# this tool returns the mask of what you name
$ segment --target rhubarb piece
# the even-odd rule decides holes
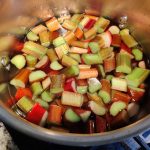
[[[66,43],[64,38],[60,36],[60,37],[57,38],[53,40],[53,45],[56,47],[60,47],[58,46],[62,45]]]
[[[10,84],[16,86],[14,87],[18,87],[25,88],[25,87],[27,83],[29,78],[30,70],[28,69],[22,69],[10,82]]]
[[[83,54],[88,52],[88,49],[81,48],[77,47],[71,47],[69,51],[71,53],[79,54]]]
[[[102,86],[98,79],[96,78],[89,78],[88,81],[88,86],[89,84],[88,89],[90,93],[94,93],[98,91],[101,87]]]
[[[43,91],[43,90],[42,86],[40,82],[34,82],[33,84],[32,82],[31,89],[32,91],[34,96],[40,95]]]
[[[39,33],[40,41],[42,46],[49,47],[51,42],[50,39],[50,35],[49,31],[43,31]]]
[[[31,31],[27,34],[27,39],[31,41],[38,41],[39,37],[38,35]]]
[[[61,93],[63,90],[64,85],[65,81],[65,75],[64,74],[61,74],[57,75],[52,75],[51,77],[51,81],[50,92],[54,94]]]
[[[71,21],[77,24],[79,24],[79,23],[83,17],[83,14],[73,14],[72,18],[71,16]]]
[[[116,116],[118,114],[120,114],[118,113],[127,107],[127,106],[125,102],[121,101],[116,101],[118,102],[113,102],[111,106],[109,112],[110,110],[110,114],[113,116]]]
[[[96,42],[90,42],[89,44],[90,50],[91,48],[92,53],[97,53],[100,49],[100,47],[98,43]]]
[[[97,103],[98,103],[103,106],[104,105],[103,100],[99,97],[97,93],[96,92],[94,93],[87,93],[88,99]]]
[[[47,89],[50,85],[51,84],[51,80],[50,77],[45,78],[42,82],[42,86],[43,90]]]
[[[65,44],[61,45],[55,48],[56,53],[59,59],[62,59],[63,55],[66,55],[70,50],[70,46],[69,48],[68,44]]]
[[[85,16],[84,17],[80,22],[78,26],[82,29],[83,29],[90,19],[89,17]]]
[[[44,101],[48,102],[52,102],[54,97],[54,94],[51,93],[47,90],[45,91],[41,94],[41,99]]]
[[[48,65],[49,61],[48,55],[47,57],[46,54],[43,58],[36,63],[35,68],[40,69],[44,68]]]
[[[132,55],[131,55],[132,51],[131,48],[130,48],[125,44],[122,42],[120,46],[121,47],[121,51],[127,52],[127,54],[131,54],[129,55],[133,57],[130,58],[134,57],[133,58],[135,57]]]
[[[103,29],[104,30],[109,26],[110,22],[109,20],[102,17],[100,17],[95,24],[95,26],[96,26]]]
[[[108,30],[109,30],[111,34],[119,34],[120,32],[120,30],[117,26],[113,25],[114,26],[110,26]]]
[[[120,112],[117,116],[113,117],[112,121],[110,123],[111,128],[115,129],[123,126],[127,124],[129,120],[129,118],[128,114],[126,110],[124,110]]]
[[[65,83],[64,88],[65,91],[76,92],[76,83],[74,78],[71,78],[67,79]]]
[[[62,93],[61,103],[64,105],[72,106],[77,107],[81,107],[83,103],[83,99],[84,99],[83,95],[76,93],[65,91]]]
[[[145,93],[145,89],[137,88],[129,86],[128,88],[128,92],[130,95],[133,101],[137,102],[141,100]]]
[[[84,29],[88,30],[92,28],[94,25],[96,21],[95,19],[91,19],[90,17],[90,19],[84,27]]]
[[[69,45],[72,41],[76,40],[75,34],[71,31],[67,33],[64,37],[65,40]]]
[[[129,103],[131,99],[131,97],[129,95],[119,91],[113,90],[112,93],[112,100],[113,102],[120,101],[120,100],[126,103]]]
[[[33,107],[31,111],[29,112],[28,113],[26,117],[27,120],[35,124],[42,126],[44,126],[48,115],[47,111],[43,108],[37,103],[33,106]]]
[[[105,132],[107,128],[107,124],[105,119],[102,117],[96,115],[96,132],[98,133]]]
[[[86,79],[80,79],[76,80],[78,86],[87,86],[88,84]]]
[[[15,99],[18,100],[25,96],[30,98],[31,100],[32,98],[32,93],[30,89],[28,88],[18,88],[15,94]]]
[[[32,71],[29,76],[29,82],[32,82],[39,81],[45,78],[46,76],[45,72],[40,70],[35,70],[37,71]]]
[[[49,106],[48,102],[41,100],[43,99],[38,98],[37,97],[34,101],[40,104],[44,109],[48,110]]]
[[[90,69],[91,67],[91,65],[86,65],[82,64],[84,65],[78,65],[80,70],[85,69]]]
[[[122,29],[120,32],[120,35],[129,35],[129,29],[125,28],[126,29]]]
[[[95,78],[98,76],[98,72],[96,68],[91,68],[93,69],[81,69],[79,73],[79,76],[76,78],[81,79]]]
[[[121,38],[119,34],[113,34],[112,36],[112,40],[111,45],[115,47],[120,47],[121,43]]]
[[[146,69],[146,65],[144,61],[140,61],[138,64],[138,67],[145,69]]]
[[[93,26],[95,27],[93,27],[84,33],[85,40],[86,39],[88,39],[92,37],[95,37],[97,32],[97,27]]]
[[[63,65],[67,67],[74,65],[78,65],[78,62],[72,58],[66,55],[65,54],[62,58],[62,65]]]
[[[88,87],[86,86],[77,86],[77,93],[82,94],[83,94],[87,93]]]
[[[89,120],[87,123],[86,127],[87,127],[86,131],[88,134],[92,134],[95,133],[95,121],[93,120]]]
[[[99,51],[100,57],[101,55],[102,60],[104,60],[111,56],[113,51],[113,47],[108,47],[110,48],[104,48]]]
[[[79,122],[81,120],[79,116],[80,115],[78,115],[70,108],[68,108],[65,112],[64,116],[67,121],[73,123]]]
[[[97,67],[99,76],[102,76],[104,78],[106,76],[103,65],[98,65]]]
[[[51,32],[58,30],[61,26],[60,25],[58,21],[54,16],[53,18],[46,22],[46,25]]]
[[[109,80],[103,79],[99,82],[101,82],[102,87],[98,94],[102,99],[105,104],[109,103],[111,100],[110,94],[111,90],[110,84]]]
[[[98,103],[97,103],[93,101],[89,101],[89,106],[92,112],[97,115],[101,116],[105,115],[106,111],[106,108]]]
[[[121,52],[123,53],[119,53],[116,58],[117,59],[116,62],[117,63],[116,72],[120,72],[129,74],[131,71],[131,60],[130,56],[125,53]]]
[[[114,69],[115,71],[116,66],[116,62],[114,57],[110,57],[112,58],[105,59],[104,62],[104,69],[106,73],[109,72],[113,71]]]
[[[126,92],[127,92],[127,83],[126,79],[124,79],[113,77],[111,81],[112,81],[112,87],[111,88],[115,90]]]
[[[89,65],[100,64],[102,63],[102,59],[100,55],[98,54],[82,54],[82,58],[85,63],[85,64]]]
[[[78,41],[73,41],[69,44],[74,47],[84,48],[84,49],[88,48],[88,42]]]
[[[80,54],[69,53],[69,56],[76,60],[78,63],[82,63],[81,62]]]
[[[61,125],[62,119],[62,107],[55,105],[50,105],[48,114],[47,121],[48,124]]]
[[[106,76],[106,80],[107,80],[111,81],[114,76],[112,75],[108,75]]]
[[[34,102],[30,99],[25,96],[23,97],[16,103],[19,108],[25,113],[27,113],[31,110],[34,105]]]
[[[35,56],[29,55],[25,55],[27,64],[28,67],[33,68],[34,68],[37,63],[37,58]]]
[[[77,27],[74,33],[75,35],[79,40],[82,39],[83,35],[83,33],[82,29],[81,29],[78,27]]]
[[[103,48],[107,48],[110,47],[112,41],[112,37],[109,31],[105,31],[107,32],[102,33],[99,35],[102,39],[104,43],[103,46]]]
[[[47,55],[51,62],[59,60],[58,59],[58,58],[54,50],[55,49],[48,49],[47,51]]]
[[[88,120],[91,114],[91,111],[87,110],[84,110],[80,108],[75,108],[77,109],[73,109],[78,116],[80,116],[82,121],[85,122]]]
[[[22,50],[24,53],[32,55],[40,59],[46,54],[47,50],[48,49],[43,46],[38,44],[31,41],[27,41],[27,43],[26,41]]]
[[[65,20],[62,25],[65,29],[70,30],[74,30],[76,28],[76,24],[73,22],[69,20]]]
[[[135,69],[134,67],[134,69],[130,74],[126,76],[126,79],[129,86],[137,87],[142,83],[143,83],[148,76],[149,76],[150,72],[150,70],[136,67]]]
[[[67,78],[77,76],[79,74],[79,70],[78,66],[74,65],[69,67],[68,67],[62,70],[62,73],[65,74],[65,75]]]
[[[60,70],[64,67],[57,61],[53,61],[50,65],[50,68],[54,70]]]
[[[124,34],[122,35],[121,33],[121,38],[123,41],[129,48],[137,46],[138,44],[133,37],[129,34]]]
[[[32,32],[36,34],[40,34],[39,33],[44,31],[48,29],[43,25],[41,24],[37,26],[36,26],[30,30],[32,31]]]
[[[129,104],[127,108],[127,112],[130,118],[131,117],[132,117],[138,114],[140,107],[137,103],[132,102],[132,103]]]
[[[139,49],[132,49],[132,52],[135,58],[135,60],[139,61],[143,59],[143,54],[141,50]]]
[[[17,55],[16,55],[11,59],[11,63],[17,67],[19,69],[25,68],[24,67],[26,64],[26,60],[24,56],[19,54]]]

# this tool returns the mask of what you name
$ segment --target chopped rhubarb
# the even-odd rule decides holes
[[[71,79],[67,79],[65,83],[64,88],[65,91],[76,92],[76,83],[74,78],[69,78]]]
[[[15,95],[15,99],[19,100],[20,99],[24,96],[26,96],[32,99],[32,93],[30,89],[28,88],[18,88]]]

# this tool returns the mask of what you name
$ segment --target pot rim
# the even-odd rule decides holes
[[[91,135],[89,134],[82,134],[68,133],[64,133],[55,131],[41,127],[37,125],[33,124],[18,116],[12,111],[8,108],[0,101],[0,119],[5,123],[17,130],[25,134],[37,139],[48,142],[52,143],[65,145],[72,146],[93,146],[106,144],[119,141],[129,137],[132,136],[134,136],[149,128],[150,126],[150,114],[137,121],[136,122],[129,125],[115,130],[102,133],[96,133]]]

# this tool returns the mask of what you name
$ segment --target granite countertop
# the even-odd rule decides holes
[[[6,128],[2,122],[0,122],[0,150],[20,150],[18,148],[14,143],[11,136],[10,135]]]

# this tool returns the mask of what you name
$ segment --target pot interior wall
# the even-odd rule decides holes
[[[148,0],[143,1],[137,0],[128,0],[124,1],[116,0],[63,0],[29,0],[31,1],[23,0],[2,0],[0,3],[0,32],[6,31],[6,29],[10,28],[10,21],[13,25],[15,21],[16,25],[27,26],[31,26],[35,24],[43,19],[46,20],[54,15],[58,15],[64,12],[64,11],[68,11],[72,13],[77,13],[84,12],[85,10],[92,14],[95,13],[98,15],[107,16],[117,21],[121,16],[128,16],[128,25],[132,33],[140,43],[142,46],[146,55],[146,56],[150,57],[150,49],[149,51],[150,43],[150,9],[149,4],[150,6],[150,1]],[[0,83],[7,82],[13,75],[12,71],[8,72],[3,69],[0,69]],[[139,118],[144,115],[150,113],[150,111],[148,108],[150,101],[147,100],[150,98],[150,90],[145,97],[145,103],[143,103],[143,110],[138,117]],[[5,101],[13,91],[12,88],[8,89],[6,85],[0,87],[6,89],[4,93],[0,93],[0,97],[2,101]],[[3,55],[3,54],[0,50],[0,54]],[[150,81],[148,81],[148,82],[150,86]]]

